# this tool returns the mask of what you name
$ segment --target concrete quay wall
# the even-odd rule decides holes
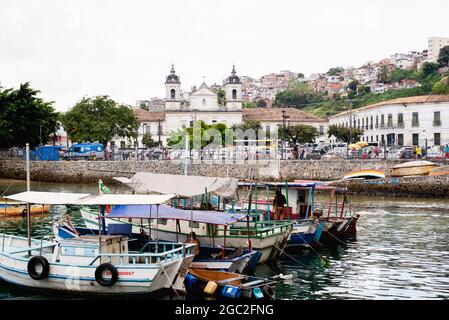
[[[344,174],[355,170],[366,169],[381,169],[387,173],[387,178],[373,183],[359,181],[345,182],[336,184],[347,186],[352,193],[389,195],[435,197],[449,197],[449,177],[422,177],[391,179],[388,174],[393,166],[403,161],[365,160],[312,160],[308,161],[276,160],[260,160],[258,161],[191,161],[188,166],[188,175],[231,177],[246,179],[251,176],[255,179],[261,181],[292,181],[298,179],[308,179],[326,181],[340,180]],[[185,166],[183,160],[165,161],[152,161],[31,161],[30,166],[31,180],[62,183],[95,183],[100,179],[110,184],[114,182],[113,177],[120,176],[131,177],[134,173],[139,171],[166,174],[184,174]],[[0,178],[19,179],[23,180],[26,178],[25,161],[16,159],[0,159]]]

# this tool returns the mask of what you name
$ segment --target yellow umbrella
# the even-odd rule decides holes
[[[354,149],[354,148],[358,149],[362,148],[357,144],[351,144],[347,147],[349,147],[349,149]]]
[[[368,143],[364,141],[360,141],[355,144],[360,145],[358,146],[362,147],[368,146]]]

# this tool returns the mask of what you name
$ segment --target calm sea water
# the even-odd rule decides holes
[[[433,199],[411,199],[380,197],[352,197],[351,201],[357,213],[361,215],[358,224],[357,237],[330,248],[325,248],[316,253],[298,252],[290,252],[276,263],[269,265],[260,265],[257,269],[257,276],[270,276],[276,273],[293,274],[293,279],[277,286],[277,298],[288,299],[449,299],[449,201]],[[32,182],[31,190],[51,191],[96,192],[97,185],[52,184]],[[54,212],[43,217],[39,215],[33,216],[33,236],[38,237],[51,235],[51,221],[60,213]],[[0,281],[0,299],[43,299],[47,297],[16,290]],[[26,220],[20,217],[0,220],[0,227],[10,234],[26,235]],[[0,195],[9,187],[8,194],[24,191],[26,187],[24,181],[0,180]],[[325,207],[327,196],[319,194],[317,202]],[[79,213],[75,210],[71,210],[74,220],[80,222]],[[320,256],[330,259],[330,265],[324,265]],[[119,188],[118,192],[127,192]]]

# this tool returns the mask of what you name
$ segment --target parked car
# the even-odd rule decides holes
[[[400,159],[413,159],[415,156],[415,148],[412,146],[405,146],[400,149]]]

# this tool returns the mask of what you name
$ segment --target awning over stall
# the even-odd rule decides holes
[[[246,218],[246,214],[228,213],[212,211],[190,210],[177,209],[167,205],[161,204],[157,213],[157,205],[139,206],[130,205],[124,206],[116,206],[112,208],[112,210],[107,217],[110,218],[130,218],[153,219],[159,218],[160,219],[173,219],[190,221],[220,225],[229,225],[245,218]]]
[[[234,178],[205,177],[201,176],[169,175],[171,174],[157,174],[145,172],[139,172],[129,179],[122,177],[114,177],[114,179],[123,183],[131,187],[136,193],[151,193],[153,192],[165,194],[175,194],[179,196],[188,198],[199,195],[204,194],[206,190],[218,196],[228,199],[237,199],[238,179]]]

